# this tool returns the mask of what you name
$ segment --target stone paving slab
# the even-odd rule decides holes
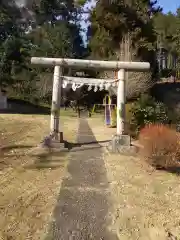
[[[110,204],[109,199],[110,195],[104,162],[102,156],[102,151],[98,143],[93,143],[87,147],[87,145],[82,145],[81,151],[71,152],[68,170],[70,177],[66,178],[62,183],[58,201],[54,213],[54,220],[51,226],[47,239],[60,240],[115,240],[119,239],[115,235],[108,231],[109,219],[108,217]],[[81,118],[80,121],[77,139],[78,143],[85,144],[83,143],[95,142],[96,140],[85,118]]]

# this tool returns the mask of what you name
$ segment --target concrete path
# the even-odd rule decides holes
[[[69,163],[68,170],[70,177],[64,180],[62,184],[58,201],[54,213],[54,222],[53,222],[47,239],[60,240],[91,240],[89,239],[98,240],[117,240],[116,236],[108,231],[109,220],[108,219],[109,199],[108,182],[106,176],[106,171],[103,160],[101,147],[97,142],[85,118],[81,118],[80,121],[77,139],[78,143],[92,143],[81,147],[82,148],[72,150]]]

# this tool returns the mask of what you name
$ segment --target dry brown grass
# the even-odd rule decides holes
[[[48,229],[48,224],[51,220],[53,210],[55,206],[63,177],[66,176],[66,169],[68,158],[67,153],[58,153],[46,154],[39,156],[32,156],[30,153],[31,147],[36,146],[49,131],[49,116],[11,115],[0,115],[0,122],[1,145],[8,146],[1,152],[0,159],[0,239],[7,240],[11,239],[15,240],[34,239],[32,240],[43,239]],[[62,121],[66,140],[73,141],[76,134],[77,126],[77,118],[63,117]]]
[[[110,183],[110,187],[113,205],[112,206],[112,223],[111,230],[116,232],[120,240],[140,239],[145,240],[157,240],[180,239],[180,213],[179,206],[180,192],[179,177],[170,173],[156,171],[150,174],[141,166],[138,158],[127,157],[123,156],[110,156],[106,153],[105,160],[108,178]],[[169,236],[174,236],[174,238],[168,237]]]
[[[104,162],[105,162],[111,195],[111,200],[112,204],[109,211],[112,219],[112,223],[110,229],[115,232],[120,240],[176,240],[180,239],[180,212],[179,205],[180,193],[179,176],[174,174],[162,171],[154,171],[148,172],[141,163],[139,158],[116,155],[110,155],[104,150]],[[90,124],[96,137],[100,141],[111,137],[112,133],[116,131],[115,129],[111,130],[103,126],[102,119],[95,118],[88,121]]]

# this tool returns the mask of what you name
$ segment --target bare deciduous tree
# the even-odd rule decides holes
[[[140,93],[146,92],[148,89],[152,87],[153,83],[152,76],[151,72],[126,72],[126,98],[129,99],[135,98],[140,95]],[[131,37],[130,33],[127,33],[122,40],[121,44],[120,42],[119,50],[116,51],[116,55],[120,62],[121,61],[137,61],[139,60],[136,54],[136,51],[133,49],[132,44]],[[110,95],[118,94],[117,93],[117,87],[111,87],[109,90]],[[106,72],[104,75],[109,78],[117,77],[117,74]]]

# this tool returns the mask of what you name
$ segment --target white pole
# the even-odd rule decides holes
[[[120,69],[118,72],[118,77],[119,81],[118,83],[117,100],[117,135],[121,135],[124,134],[125,126],[125,71],[124,69]]]
[[[52,134],[54,134],[56,140],[60,140],[61,143],[63,141],[63,137],[62,133],[59,129],[60,112],[61,96],[61,91],[62,73],[62,68],[59,66],[55,66],[54,70],[53,81],[53,86],[52,101],[51,114],[51,118],[50,129]],[[59,135],[60,133],[60,137]]]

